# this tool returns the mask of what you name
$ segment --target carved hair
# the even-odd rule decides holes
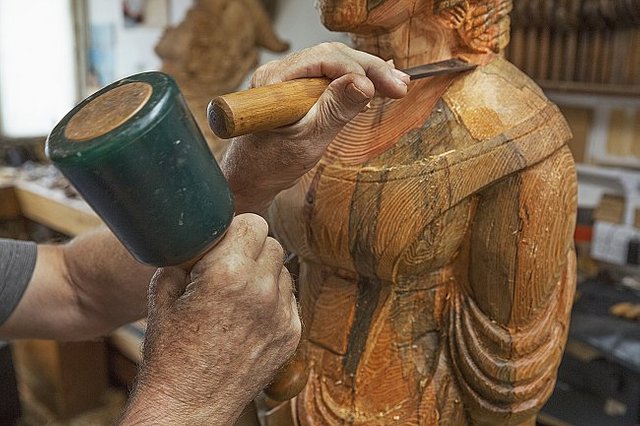
[[[481,53],[498,52],[506,47],[509,41],[510,13],[512,9],[512,0],[434,0],[434,10],[445,22],[451,28],[456,29],[464,43],[474,51]]]

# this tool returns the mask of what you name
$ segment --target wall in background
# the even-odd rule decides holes
[[[109,83],[131,74],[158,69],[161,64],[153,49],[167,25],[174,25],[180,22],[191,5],[192,0],[153,0],[139,1],[87,0],[87,24],[88,50],[87,54],[88,68],[88,86],[86,95]]]
[[[165,22],[169,25],[178,25],[192,4],[192,0],[148,0],[141,2],[155,18],[138,24],[128,25],[123,13],[122,1],[104,0],[88,0],[88,20],[87,29],[89,41],[89,50],[88,59],[91,71],[86,95],[111,82],[128,75],[148,70],[159,69],[161,64],[153,49],[163,32],[162,15],[166,15]],[[319,16],[312,1],[288,0],[279,0],[274,23],[277,33],[291,44],[291,52],[326,41],[338,41],[349,43],[349,38],[343,34],[330,32],[322,26]],[[261,64],[284,55],[265,52],[261,55]]]
[[[79,36],[85,38],[76,47],[72,7],[80,4],[69,0],[0,0],[0,134],[5,137],[21,138],[46,136],[59,119],[80,100],[102,87],[120,78],[143,71],[160,69],[161,63],[153,50],[167,25],[176,25],[183,19],[194,0],[84,0],[78,16],[85,14],[87,19],[80,27],[86,30]],[[279,0],[274,24],[279,35],[291,44],[291,52],[326,41],[350,42],[345,35],[328,31],[322,25],[312,0]],[[84,43],[86,52],[80,55],[88,63],[76,65],[75,47],[82,48]],[[261,64],[281,56],[265,52],[261,55]],[[142,15],[138,21],[137,13]]]
[[[277,8],[277,13],[274,20],[274,25],[279,36],[288,41],[291,45],[290,51],[296,51],[326,41],[338,41],[349,44],[350,40],[348,36],[342,33],[331,32],[324,27],[320,21],[320,18],[312,0],[279,0]],[[264,63],[282,56],[284,56],[265,52],[262,56],[261,62]]]

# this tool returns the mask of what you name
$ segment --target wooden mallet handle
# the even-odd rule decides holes
[[[304,117],[327,87],[331,80],[324,78],[303,78],[277,84],[254,88],[217,97],[211,101],[208,107],[208,115],[210,126],[216,135],[225,139],[246,134],[269,130],[294,123]]]

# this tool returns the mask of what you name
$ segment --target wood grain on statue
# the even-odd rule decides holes
[[[319,1],[323,21],[331,28],[355,32],[356,46],[404,67],[460,55],[482,65],[473,72],[457,76],[440,77],[412,83],[407,96],[401,100],[373,99],[369,108],[349,123],[330,145],[321,162],[290,189],[280,194],[268,211],[272,231],[300,260],[299,293],[306,338],[303,349],[309,373],[307,384],[293,401],[293,424],[314,425],[363,424],[531,424],[553,388],[557,368],[566,340],[567,324],[575,283],[575,257],[572,241],[576,204],[576,179],[573,161],[566,144],[572,135],[560,113],[529,78],[495,53],[506,47],[510,1],[487,0],[419,2],[408,1]],[[267,414],[267,423],[285,413],[286,409]]]
[[[512,148],[504,148],[505,142],[496,140],[492,143],[478,144],[470,134],[467,138],[470,146],[460,152],[454,152],[437,158],[444,158],[441,163],[432,158],[436,163],[431,168],[428,162],[417,163],[414,168],[410,163],[402,167],[403,163],[407,161],[406,154],[410,150],[403,150],[402,144],[393,147],[402,161],[398,170],[388,170],[383,164],[394,164],[390,151],[365,164],[366,170],[357,167],[335,162],[335,158],[328,157],[326,161],[330,164],[322,164],[317,168],[322,170],[323,177],[313,190],[316,200],[324,199],[325,194],[334,200],[336,192],[344,196],[344,191],[340,190],[341,185],[351,189],[347,192],[352,194],[350,203],[341,210],[336,210],[336,206],[333,202],[325,204],[316,201],[313,210],[313,216],[307,214],[305,218],[311,217],[308,227],[309,231],[304,234],[290,235],[287,230],[293,228],[282,222],[282,216],[278,217],[278,223],[282,223],[282,232],[279,226],[275,226],[280,237],[293,247],[299,247],[301,251],[309,253],[309,268],[318,270],[312,267],[315,259],[328,263],[329,270],[325,266],[319,269],[325,272],[315,275],[322,285],[322,290],[314,294],[327,296],[325,292],[331,292],[330,279],[332,269],[329,262],[344,262],[345,257],[341,256],[331,259],[325,250],[329,250],[333,253],[339,252],[346,253],[352,260],[354,267],[360,268],[361,274],[378,276],[391,285],[402,285],[410,291],[418,291],[422,288],[428,289],[436,286],[428,280],[417,282],[411,279],[411,275],[420,274],[419,270],[425,267],[425,273],[429,274],[430,265],[441,265],[454,255],[458,243],[450,237],[444,239],[443,235],[459,235],[463,238],[464,233],[448,226],[441,227],[442,233],[437,232],[428,237],[420,237],[420,230],[444,214],[454,220],[461,215],[455,213],[456,209],[451,210],[452,205],[456,205],[466,197],[500,177],[526,166],[528,162],[534,164],[542,158],[552,154],[567,138],[568,133],[561,122],[555,124],[552,120],[551,128],[558,126],[559,130],[555,139],[558,143],[545,147],[546,151],[539,151],[537,142],[543,137],[548,137],[553,130],[545,129],[543,124],[554,117],[553,113],[540,116],[533,114],[536,110],[532,108],[529,112],[531,122],[523,124],[517,132],[525,135],[526,142],[515,140],[511,146],[524,147],[521,151],[522,157],[526,160],[514,162],[514,157],[510,157],[508,153]],[[388,381],[394,377],[394,368],[385,363],[393,361],[397,354],[387,353],[391,345],[380,336],[389,335],[382,332],[375,334],[370,321],[365,328],[369,330],[369,339],[376,335],[379,339],[375,344],[368,345],[363,351],[370,349],[374,354],[365,357],[366,352],[361,352],[359,362],[366,360],[372,364],[365,364],[359,373],[367,377],[363,382],[362,398],[371,404],[370,398],[377,400],[385,400],[380,393],[407,395],[418,395],[413,391],[408,390],[402,391],[391,387],[395,380]],[[363,247],[365,241],[371,239],[364,234],[355,235],[356,250],[354,253],[352,244],[340,239],[344,232],[340,222],[333,219],[342,215],[353,216],[354,210],[364,212],[371,211],[356,223],[352,219],[348,222],[352,224],[354,229],[366,228],[368,223],[378,223],[375,239],[378,247],[385,247],[384,258],[375,259],[378,265],[374,270],[367,270],[366,264],[359,266],[357,260],[352,257],[360,252],[369,252],[377,256],[381,256],[382,251],[377,251],[374,246],[372,251]],[[314,302],[308,302],[306,288],[316,288],[318,283],[306,282],[302,278],[303,285],[309,286],[301,289],[303,303],[303,312],[312,312],[312,317],[305,318],[305,322],[311,329],[309,336],[314,337],[317,321],[324,325],[320,329],[324,336],[333,334],[334,342],[343,342],[340,346],[344,348],[344,337],[350,328],[350,323],[346,321],[339,324],[329,323],[324,318],[322,310],[326,309],[326,302],[320,302],[321,296],[316,296]],[[415,238],[427,245],[427,251],[423,251],[423,255],[411,255],[417,262],[412,262],[415,266],[407,271],[405,277],[399,276],[392,278],[394,268],[401,273],[405,268],[399,267],[393,252],[405,248],[414,253],[416,249],[411,249],[405,238]],[[438,171],[455,176],[471,176],[470,171],[482,168],[490,172],[488,176],[480,176],[476,182],[465,182],[463,187],[452,185],[451,189],[458,189],[449,194],[434,192],[433,182],[447,183],[445,175],[440,176]],[[394,310],[394,321],[400,321],[400,312],[407,312],[405,324],[414,324],[419,321],[420,326],[426,329],[429,322],[424,320],[416,321],[424,317],[417,314],[415,309],[423,304],[429,306],[428,298],[418,298],[416,303],[407,305],[404,309]],[[339,382],[337,389],[329,390],[333,387],[325,382],[318,388],[314,385],[309,385],[304,394],[315,401],[317,397],[312,391],[321,392],[324,400],[328,401],[329,397],[324,394],[345,394],[338,390],[347,386],[348,380],[337,377],[332,380],[334,384]],[[370,196],[371,192],[364,187],[360,190],[347,182],[361,182],[361,186],[368,183],[372,191],[377,187],[381,185],[380,176],[385,176],[385,189],[384,193],[389,195],[380,200],[378,208],[366,201]],[[347,306],[341,309],[342,304],[336,299],[333,307],[327,309],[332,313],[331,318],[349,318],[354,306]],[[369,283],[367,292],[362,288],[354,283],[353,291],[357,291],[356,297],[360,301],[359,305],[364,307],[371,296],[370,291],[375,288]],[[478,136],[490,137],[501,131],[501,127],[495,128],[493,124],[490,128],[481,126],[473,132]],[[442,128],[448,128],[454,122],[453,113],[448,113],[449,120],[444,127],[438,126],[433,121],[425,128],[432,129],[433,134],[442,134]],[[323,341],[310,340],[312,344],[316,344],[323,348],[332,348],[333,357],[339,356],[342,350],[334,346],[323,337]],[[280,211],[286,211],[293,215],[292,205],[283,200],[279,200],[274,207],[276,216]],[[443,246],[439,249],[433,250],[426,241],[439,241],[443,244],[451,244],[449,250]],[[430,340],[426,338],[422,351],[428,351],[428,347],[434,344],[434,337],[440,334],[430,334]],[[411,218],[410,222],[397,220],[398,209]],[[467,214],[461,216],[462,221],[456,226],[464,230],[468,223]],[[364,391],[368,386],[363,383],[376,383],[376,392],[368,392]],[[376,313],[374,307],[374,312],[367,314],[362,312],[361,317],[366,319],[366,315],[380,319],[381,313]],[[384,291],[380,290],[377,295],[377,306],[385,299]],[[434,140],[428,136],[423,139],[414,138],[413,145],[418,147],[423,140]],[[467,113],[465,118],[473,123],[479,118],[472,113]],[[427,199],[432,205],[431,212],[425,211],[424,201],[419,201]],[[415,188],[407,187],[407,182],[414,178],[418,181]],[[470,93],[468,99],[463,96],[458,96],[473,105],[472,100],[478,99]],[[293,243],[289,241],[306,234],[304,242]],[[337,242],[342,241],[343,248],[339,250],[330,249]],[[353,203],[356,198],[365,200],[361,208]],[[473,108],[456,107],[460,112],[472,111]],[[386,373],[376,380],[375,371],[382,371]],[[361,422],[373,421],[373,417],[363,416]],[[404,362],[397,361],[394,367],[402,369]],[[416,358],[436,360],[434,353],[430,356]],[[488,69],[486,75],[495,76],[495,70]],[[306,206],[297,207],[304,217]],[[336,396],[331,396],[331,406],[336,405]],[[330,367],[322,370],[335,372],[335,367]],[[306,180],[306,185],[311,185],[315,179]],[[307,268],[307,261],[303,258],[303,269]],[[424,366],[419,369],[426,372],[430,369]],[[477,87],[475,81],[467,87]],[[348,277],[350,273],[340,271],[344,276]],[[419,346],[409,338],[407,341],[414,345]],[[312,371],[311,380],[318,376]],[[505,117],[506,127],[511,124]],[[322,183],[322,179],[327,181],[326,188]],[[336,224],[339,228],[326,228]],[[323,236],[328,236],[332,240],[324,240]],[[535,132],[536,127],[541,128],[541,132]],[[321,358],[325,360],[328,354],[323,354]],[[327,332],[327,325],[334,332]],[[425,177],[430,177],[432,181],[425,181]],[[386,228],[381,228],[380,223],[384,223]],[[423,180],[424,184],[420,185],[418,180]],[[363,407],[359,408],[360,412],[365,412]],[[359,312],[356,308],[356,321]],[[357,277],[353,277],[352,282],[356,281]],[[444,142],[442,149],[448,145]],[[402,204],[393,201],[398,199]],[[405,413],[402,418],[411,414]],[[333,364],[340,362],[338,358]],[[471,74],[467,79],[473,79]],[[410,207],[414,202],[416,207]],[[325,214],[323,205],[327,208]],[[336,336],[342,336],[336,341]],[[361,394],[356,389],[356,395]],[[301,397],[301,402],[307,398]],[[536,93],[532,89],[529,93]],[[453,134],[460,134],[454,130]],[[377,346],[382,349],[376,351]],[[454,96],[455,101],[460,99]],[[407,412],[416,412],[410,409]],[[461,143],[457,139],[455,143]],[[469,203],[463,203],[463,207]],[[342,325],[341,329],[336,325]],[[521,108],[527,104],[523,103]],[[377,172],[376,168],[382,171]],[[517,99],[517,95],[512,98]],[[313,359],[313,349],[311,357]],[[527,152],[530,148],[531,153]],[[317,359],[314,364],[318,363]]]

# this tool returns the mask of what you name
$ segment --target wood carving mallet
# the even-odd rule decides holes
[[[328,78],[302,78],[277,84],[254,88],[217,97],[210,102],[208,109],[208,115],[210,126],[216,135],[222,138],[230,138],[246,134],[269,130],[294,123],[302,118],[317,101],[330,82]],[[410,76],[411,80],[427,77],[446,74],[458,73],[474,69],[477,66],[460,59],[451,59],[401,70]]]
[[[234,210],[232,195],[225,179],[194,120],[175,82],[168,75],[158,72],[148,72],[126,78],[108,86],[83,101],[64,117],[49,135],[46,146],[46,153],[59,170],[65,175],[124,245],[139,261],[155,266],[184,265],[189,266],[221,238],[232,221]]]

